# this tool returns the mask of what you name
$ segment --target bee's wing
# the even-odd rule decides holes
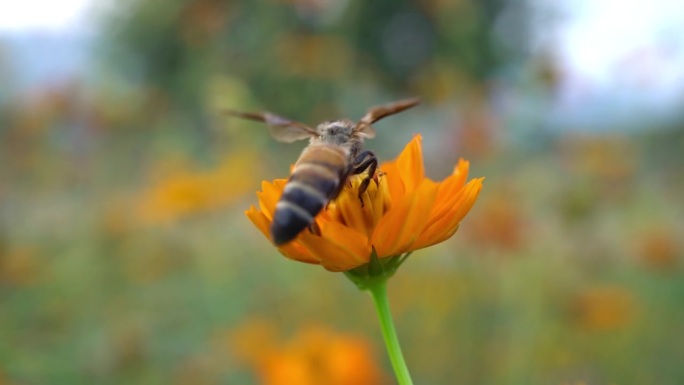
[[[302,123],[294,121],[288,119],[268,112],[262,113],[241,112],[229,110],[227,109],[226,114],[237,117],[263,122],[269,126],[269,130],[271,134],[276,140],[288,143],[313,137],[318,135],[316,131]]]
[[[371,138],[375,136],[375,131],[371,125],[384,117],[398,113],[414,106],[420,103],[419,98],[410,98],[371,108],[358,122],[355,130],[358,132],[363,133],[366,137]]]
[[[372,124],[385,117],[391,115],[398,113],[414,106],[420,103],[420,99],[416,98],[402,100],[371,108],[359,121],[366,124]]]

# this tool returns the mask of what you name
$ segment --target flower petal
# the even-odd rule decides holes
[[[398,175],[400,176],[403,182],[406,192],[409,193],[417,189],[419,185],[425,178],[421,144],[423,138],[419,135],[415,135],[398,157],[396,161],[396,166],[399,171]]]
[[[259,211],[252,205],[249,210],[245,211],[245,214],[260,231],[270,240],[270,232],[269,230],[271,222],[266,217],[263,213]]]
[[[425,227],[429,219],[428,213],[432,211],[437,194],[439,185],[428,179],[423,179],[416,190],[408,194],[398,202],[393,202],[392,206],[376,227],[372,237],[372,243],[379,257],[398,255],[408,250]]]
[[[469,161],[463,160],[465,159],[460,158],[457,164],[454,168],[454,172],[452,174],[453,177],[457,178],[460,184],[460,187],[464,185],[468,176],[469,170]]]
[[[339,215],[339,219],[343,224],[364,234],[369,236],[372,229],[370,221],[371,218],[366,216],[361,206],[359,198],[352,193],[347,193],[346,191],[338,197],[335,202],[335,209]],[[351,190],[351,192],[355,192],[357,190]]]
[[[376,183],[371,183],[368,189],[369,203],[364,207],[364,211],[369,217],[372,223],[368,235],[369,239],[371,236],[373,231],[386,212],[389,210],[391,202],[391,196],[389,192],[389,188],[386,177],[379,177]]]
[[[381,179],[387,180],[386,181],[390,196],[397,200],[404,196],[406,191],[402,177],[401,172],[398,167],[396,161],[387,162],[380,166],[380,169],[384,175]]]
[[[256,193],[257,195],[261,212],[271,221],[274,213],[276,204],[282,194],[287,179],[277,179],[270,183],[264,180],[262,183],[262,191]]]
[[[316,264],[320,264],[320,260],[316,257],[304,247],[295,241],[279,247],[278,251],[288,258],[302,262]],[[262,233],[267,239],[271,240],[270,231],[271,222],[263,213],[258,211],[253,205],[245,213],[246,215]]]
[[[311,252],[303,245],[296,241],[292,241],[278,248],[278,251],[283,255],[289,259],[295,260],[301,262],[312,264],[320,264],[322,263],[319,257]]]
[[[460,178],[456,175],[452,175],[443,182],[440,185],[437,197],[437,202],[430,215],[429,223],[428,227],[445,216],[446,216],[457,207],[458,203],[462,198],[466,191],[466,190],[462,185]]]
[[[441,202],[451,197],[461,189],[465,184],[468,174],[469,166],[469,162],[462,159],[460,159],[454,169],[454,172],[443,181],[440,183],[440,190],[438,193],[438,201]]]
[[[320,263],[328,270],[333,271],[345,271],[361,265],[368,262],[371,252],[371,248],[366,237],[359,233],[337,222],[332,222],[320,221],[319,225],[321,228],[322,236],[315,235],[307,231],[302,232],[298,237],[297,241],[320,259]]]
[[[356,254],[367,260],[372,250],[367,236],[338,222],[319,220],[319,226],[321,230],[322,237],[326,238],[333,243],[346,247]]]
[[[462,190],[458,201],[453,204],[448,211],[444,212],[442,216],[428,225],[420,235],[412,247],[412,251],[433,245],[444,241],[452,236],[456,231],[460,222],[472,207],[476,200],[482,187],[482,180],[485,178],[479,178],[470,181]]]

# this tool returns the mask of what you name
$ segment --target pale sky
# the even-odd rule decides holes
[[[557,121],[580,120],[591,126],[597,120],[610,116],[613,121],[630,122],[644,116],[659,116],[667,120],[668,115],[677,114],[684,96],[684,0],[536,0],[545,5],[562,5],[562,18],[559,24],[542,39],[559,64],[563,75],[555,106]]]
[[[539,4],[559,6],[567,17],[555,31],[558,54],[566,65],[595,81],[602,81],[615,70],[614,66],[627,59],[634,47],[656,47],[667,45],[679,45],[679,51],[684,50],[684,1],[678,0],[536,0]],[[0,0],[0,32],[42,31],[59,33],[73,28],[83,21],[85,12],[90,5],[103,3],[95,0]],[[662,70],[676,72],[676,68],[684,68],[683,62],[677,62]],[[674,59],[684,61],[681,56]]]
[[[680,102],[684,97],[684,0],[529,0],[542,6],[560,8],[561,19],[553,26],[542,26],[537,32],[537,38],[543,48],[552,53],[565,76],[557,106],[568,114],[575,115],[587,106],[613,102],[622,103],[619,109],[628,111],[634,107],[672,108],[671,104]],[[113,0],[0,0],[0,35],[36,32],[55,34],[70,34],[94,27],[88,24],[93,18],[88,9],[94,5],[101,6]]]
[[[680,0],[535,0],[541,4],[561,7],[566,18],[556,29],[553,43],[560,58],[569,69],[597,82],[605,81],[632,54],[635,47],[668,52],[645,52],[654,55],[674,55],[674,63],[669,56],[670,66],[658,69],[667,72],[661,75],[669,77],[680,68],[684,69],[684,55],[672,51],[672,45],[679,51],[684,50],[684,1]],[[89,6],[102,3],[102,0],[0,0],[0,32],[42,31],[59,33],[68,31],[84,24]]]
[[[684,2],[680,0],[566,0],[564,6],[568,19],[558,27],[558,41],[556,47],[563,60],[568,66],[594,80],[599,81],[623,66],[632,67],[626,64],[637,55],[643,55],[645,65],[649,56],[665,55],[670,62],[662,63],[665,71],[670,71],[678,67],[684,69]]]
[[[87,13],[87,7],[93,3],[94,0],[0,0],[0,33],[32,31],[58,32],[63,32],[73,28],[82,21],[82,17]]]

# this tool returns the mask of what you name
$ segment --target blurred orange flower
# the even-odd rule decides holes
[[[515,193],[506,188],[500,188],[497,192],[480,203],[477,213],[471,218],[467,230],[466,237],[470,239],[473,245],[484,249],[488,248],[515,251],[524,246],[527,224],[525,220],[526,214],[521,207]]]
[[[262,336],[251,333],[249,340],[254,340],[260,347],[257,354],[247,354],[243,356],[255,370],[260,384],[267,385],[317,385],[321,384],[336,385],[348,384],[373,385],[385,383],[384,377],[375,357],[370,343],[364,339],[351,335],[334,332],[326,328],[315,326],[310,326],[301,330],[291,339],[285,343],[275,341],[275,336],[271,333]],[[236,345],[247,350],[254,349],[250,344],[244,344],[245,338],[241,336],[242,343]]]
[[[420,136],[416,135],[396,160],[383,164],[366,191],[362,196],[363,206],[359,203],[358,188],[364,176],[353,176],[338,198],[316,217],[321,236],[305,230],[293,241],[278,248],[288,258],[306,263],[319,264],[331,271],[346,271],[368,263],[374,251],[379,259],[393,257],[442,242],[449,238],[457,231],[459,223],[475,203],[482,186],[482,178],[474,179],[466,183],[469,165],[467,161],[459,160],[452,174],[440,183],[425,177]],[[271,183],[262,181],[262,191],[257,193],[260,209],[252,206],[245,214],[269,238],[269,230],[276,204],[286,184],[286,179],[277,179]]]
[[[42,270],[41,268],[42,264],[37,255],[36,250],[30,246],[11,247],[4,251],[0,243],[0,282],[9,286],[29,286],[37,283],[40,281]]]
[[[639,261],[648,267],[665,272],[672,272],[679,262],[679,255],[681,255],[681,249],[676,230],[672,230],[669,228],[664,227],[652,229],[643,233],[638,240],[636,249],[638,254]]]
[[[602,287],[595,287],[578,295],[574,300],[572,304],[572,308],[575,320],[580,327],[586,330],[604,331],[617,329],[628,325],[633,317],[635,309],[634,299],[631,293],[624,288],[616,286],[606,286]]]
[[[254,154],[248,153],[237,153],[228,156],[213,170],[201,171],[184,169],[176,170],[169,175],[159,179],[142,192],[136,202],[135,208],[141,223],[168,223],[198,212],[205,211],[227,205],[248,191],[252,178],[253,168],[244,166],[254,164]]]

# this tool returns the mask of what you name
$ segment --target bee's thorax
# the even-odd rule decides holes
[[[349,159],[353,159],[360,150],[363,143],[363,138],[354,131],[356,123],[346,119],[341,120],[327,121],[319,124],[316,130],[320,136],[311,138],[310,142],[313,146],[319,144],[336,146],[344,150]]]

